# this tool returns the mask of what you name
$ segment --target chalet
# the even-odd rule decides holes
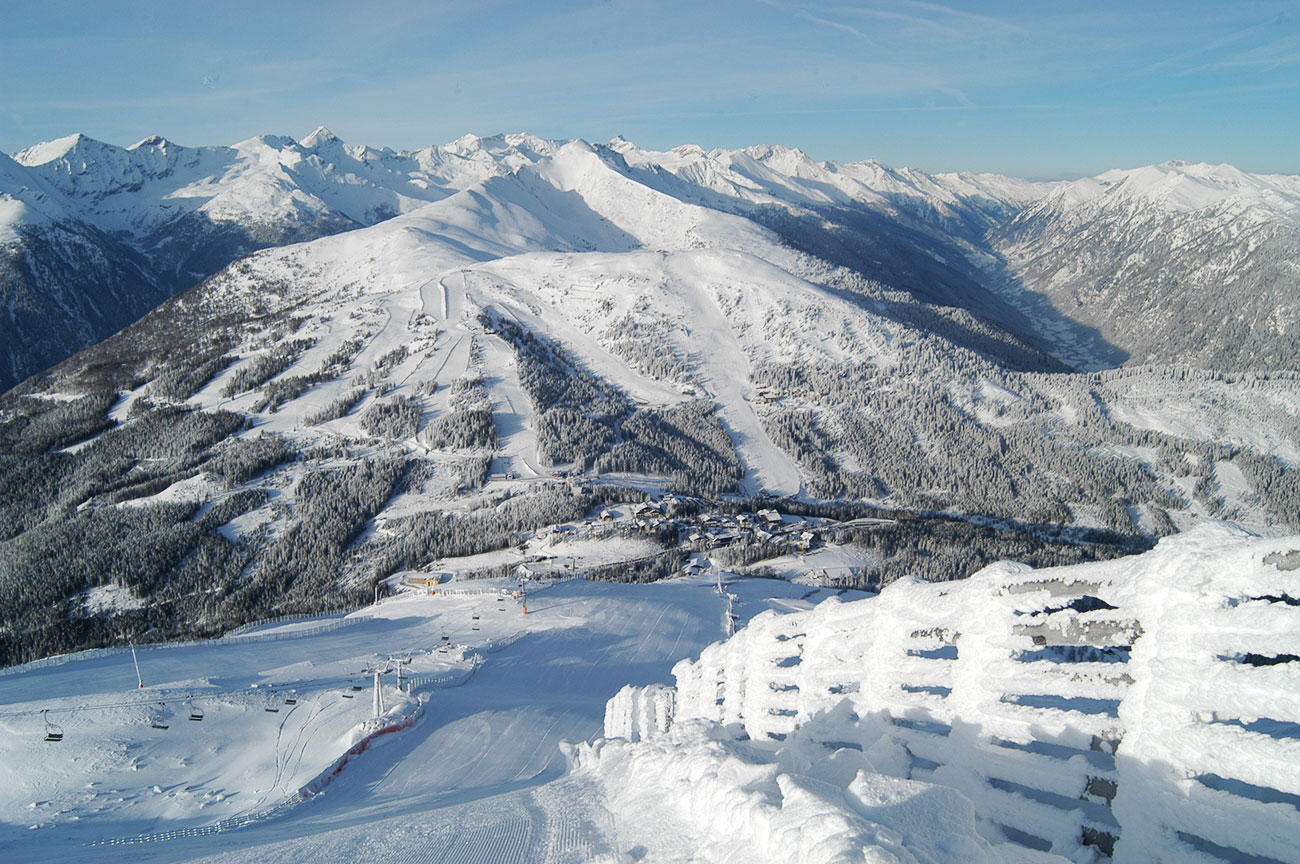
[[[405,577],[404,583],[413,587],[428,588],[438,585],[451,580],[454,574],[447,572],[439,572],[435,573],[418,575],[412,575]]]
[[[655,502],[645,502],[637,507],[634,511],[634,515],[639,519],[652,519],[656,520],[662,518],[663,514],[661,505]]]
[[[716,532],[708,532],[707,536],[709,544],[711,548],[716,548],[729,545],[743,538],[743,534],[737,531],[720,531]]]
[[[782,524],[782,518],[780,513],[774,509],[762,509],[758,511],[757,516],[761,521],[770,526],[778,526]]]

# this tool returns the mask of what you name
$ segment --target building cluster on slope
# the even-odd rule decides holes
[[[676,542],[698,552],[742,544],[762,543],[801,552],[810,550],[818,544],[821,525],[796,517],[784,516],[775,509],[765,508],[752,513],[683,512],[685,501],[671,495],[637,504],[625,516],[610,508],[602,510],[597,516],[585,520],[581,527],[557,526],[556,530],[579,531],[589,536],[653,534],[664,540],[675,535]]]

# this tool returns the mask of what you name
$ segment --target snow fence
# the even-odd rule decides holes
[[[626,688],[607,704],[605,737],[651,741],[686,720],[713,721],[773,750],[811,744],[862,751],[878,772],[955,787],[972,801],[985,836],[1081,860],[1112,856],[1116,862],[1300,861],[1300,538],[1261,539],[1229,526],[1212,525],[1166,539],[1144,556],[1038,571],[1002,562],[957,583],[895,582],[877,597],[849,603],[831,599],[804,613],[757,615],[742,632],[675,666],[676,687]]]

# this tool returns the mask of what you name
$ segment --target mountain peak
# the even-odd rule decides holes
[[[289,136],[270,134],[261,134],[237,143],[232,148],[237,151],[251,148],[256,149],[260,147],[272,150],[286,150],[299,144],[296,140]]]
[[[129,151],[133,151],[150,148],[162,150],[166,150],[171,143],[165,138],[159,135],[151,135],[126,148]]]
[[[482,140],[479,136],[472,133],[467,133],[449,143],[442,149],[460,155],[466,155],[481,148],[481,144]]]
[[[320,125],[298,143],[304,148],[311,149],[326,144],[341,141],[333,132],[323,125]]]
[[[19,152],[12,157],[22,165],[29,167],[46,164],[66,156],[88,145],[108,146],[80,132],[74,134],[34,145]]]

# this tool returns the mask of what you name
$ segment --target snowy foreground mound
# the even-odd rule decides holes
[[[760,614],[739,634],[674,667],[676,686],[627,687],[607,704],[605,739],[574,749],[575,773],[599,781],[611,802],[621,839],[663,836],[656,823],[684,826],[680,849],[660,838],[649,844],[649,860],[847,862],[852,861],[967,862],[1012,860],[1221,861],[1300,861],[1300,667],[1300,537],[1265,540],[1228,526],[1210,525],[1163,541],[1150,554],[1114,561],[1037,571],[1003,562],[955,584],[897,583],[877,597],[844,604],[831,598],[808,612]]]
[[[996,849],[977,833],[974,809],[969,799],[951,788],[880,774],[860,751],[793,747],[774,750],[735,740],[724,726],[690,719],[647,741],[601,740],[577,749],[578,774],[599,780],[619,823],[619,836],[651,834],[645,849],[648,860],[719,862],[800,862],[889,862],[893,864],[974,864],[1009,861],[1060,860],[1003,844]],[[644,830],[659,820],[686,828],[683,833]]]

